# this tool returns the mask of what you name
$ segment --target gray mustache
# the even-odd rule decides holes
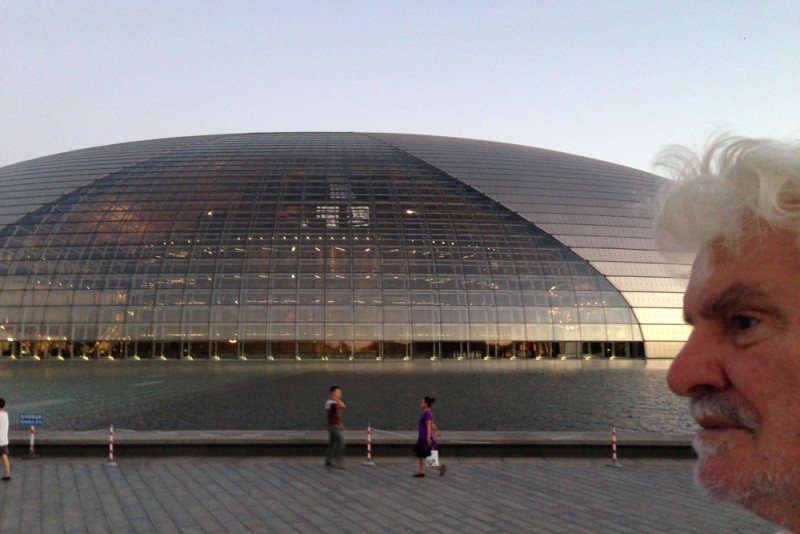
[[[690,412],[693,418],[698,419],[713,417],[729,419],[750,430],[757,430],[762,423],[756,411],[739,399],[733,399],[724,393],[712,392],[692,399],[690,402]]]

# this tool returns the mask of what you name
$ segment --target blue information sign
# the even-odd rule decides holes
[[[33,426],[40,426],[44,424],[44,417],[43,413],[19,413],[19,424],[26,427]]]

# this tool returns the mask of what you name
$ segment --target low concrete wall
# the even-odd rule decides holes
[[[138,431],[118,429],[114,432],[114,457],[209,456],[324,456],[327,439],[326,431]],[[453,457],[519,457],[612,458],[612,437],[605,432],[448,432],[438,441],[443,455]],[[90,457],[107,458],[109,450],[109,430],[68,432],[40,432],[36,434],[34,451],[37,455],[53,457]],[[619,432],[617,436],[618,458],[694,458],[690,435],[670,435],[635,432]],[[375,431],[371,437],[372,458],[413,456],[412,448],[417,436],[413,431]],[[345,433],[348,457],[367,457],[367,432],[350,430]],[[16,430],[10,434],[10,449],[13,456],[24,457],[29,453],[29,435]]]

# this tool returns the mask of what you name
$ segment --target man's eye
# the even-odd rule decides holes
[[[731,326],[735,331],[739,332],[748,330],[758,324],[758,320],[752,317],[744,315],[735,315],[731,317],[730,322]]]

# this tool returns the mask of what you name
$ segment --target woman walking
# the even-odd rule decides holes
[[[440,431],[434,422],[431,407],[435,401],[435,398],[426,396],[421,400],[420,407],[422,411],[418,425],[418,439],[414,448],[418,463],[418,472],[412,476],[420,478],[425,477],[425,459],[430,455],[432,450],[438,450],[438,446],[434,438],[440,436]],[[445,466],[441,462],[437,468],[441,477],[445,474]]]

